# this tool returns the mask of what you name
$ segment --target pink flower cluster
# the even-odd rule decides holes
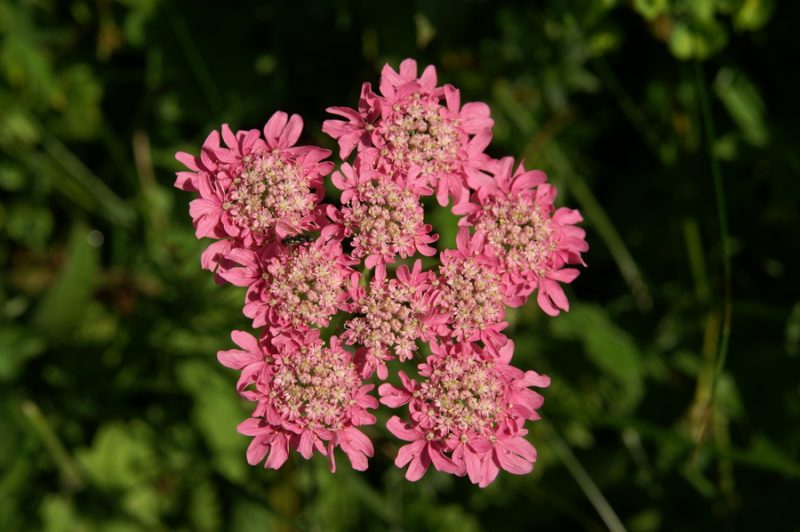
[[[431,465],[438,471],[464,476],[484,488],[503,470],[516,474],[531,472],[537,452],[526,438],[525,421],[538,419],[543,398],[530,387],[548,387],[550,378],[511,366],[514,344],[504,333],[506,308],[521,306],[535,292],[539,307],[551,317],[570,307],[562,285],[574,281],[587,246],[577,210],[554,207],[555,190],[543,172],[514,165],[513,158],[492,159],[484,151],[491,141],[493,121],[486,103],[461,103],[459,89],[439,84],[433,65],[419,74],[414,60],[406,59],[397,71],[385,65],[377,93],[365,82],[357,108],[334,107],[327,110],[339,118],[325,121],[322,130],[338,142],[341,162],[336,172],[327,149],[297,145],[304,124],[299,116],[276,112],[262,129],[234,132],[226,125],[208,136],[197,156],[181,152],[175,157],[189,169],[178,173],[175,187],[198,194],[189,206],[197,237],[214,239],[200,258],[202,267],[213,272],[217,281],[247,288],[243,311],[259,334],[231,333],[238,348],[217,353],[220,364],[240,371],[238,394],[256,404],[251,416],[239,425],[239,432],[252,438],[246,455],[249,463],[277,469],[287,460],[291,448],[307,459],[317,452],[327,457],[335,471],[334,448],[339,447],[356,470],[365,470],[374,445],[359,427],[377,422],[370,410],[380,406],[369,380],[387,381],[392,365],[418,358],[416,373],[396,371],[395,385],[384,381],[377,390],[382,405],[408,413],[388,419],[387,430],[404,442],[394,461],[412,481],[420,479]],[[431,225],[425,222],[424,196],[431,196],[460,216],[456,249],[442,249]],[[341,197],[326,201],[324,180],[328,175]]]

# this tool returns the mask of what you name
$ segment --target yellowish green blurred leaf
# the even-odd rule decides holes
[[[88,228],[78,223],[72,230],[66,249],[67,259],[59,273],[54,285],[48,290],[37,307],[35,320],[45,333],[51,335],[64,335],[83,319],[82,310],[90,300],[94,291],[99,265],[98,250],[87,242]]]
[[[754,146],[765,146],[769,140],[769,134],[764,119],[765,105],[756,88],[744,74],[725,67],[718,74],[714,82],[714,91],[723,103],[730,115],[737,124],[745,139]]]

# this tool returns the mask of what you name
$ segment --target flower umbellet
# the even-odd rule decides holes
[[[341,157],[346,158],[355,147],[375,158],[378,167],[392,174],[405,174],[415,168],[423,180],[430,185],[441,205],[446,205],[450,196],[458,203],[468,184],[486,181],[483,171],[492,166],[490,157],[483,152],[491,141],[491,130],[493,123],[488,105],[481,102],[472,102],[461,105],[460,92],[451,85],[437,86],[437,74],[431,65],[417,78],[417,63],[410,58],[401,63],[399,73],[387,65],[383,68],[378,94],[373,92],[370,83],[363,86],[358,112],[346,107],[332,107],[327,110],[347,120],[330,119],[323,124],[323,131],[339,141]]]
[[[553,205],[556,189],[546,182],[546,175],[539,170],[528,171],[520,164],[512,174],[513,158],[507,156],[496,163],[493,182],[480,186],[472,195],[472,201],[455,207],[454,212],[465,215],[459,223],[473,226],[478,234],[482,234],[489,250],[496,260],[494,269],[503,276],[504,284],[518,296],[525,297],[538,288],[537,302],[548,315],[557,315],[560,310],[568,310],[568,301],[558,282],[569,283],[577,277],[579,270],[567,267],[571,264],[584,264],[580,254],[588,250],[584,230],[574,225],[583,219],[578,211],[566,208],[555,209]]]
[[[431,271],[423,271],[421,261],[417,260],[411,269],[401,264],[395,272],[395,278],[387,279],[383,270],[378,270],[367,288],[355,283],[351,289],[354,316],[345,323],[345,331],[341,336],[350,345],[356,344],[361,346],[356,352],[361,364],[363,377],[368,379],[374,371],[382,381],[389,375],[386,361],[397,358],[401,361],[412,359],[417,349],[416,340],[429,341],[447,322],[447,314],[437,313],[437,301],[440,295],[432,283],[434,276]]]
[[[329,205],[328,213],[331,220],[340,227],[341,235],[352,238],[352,256],[359,259],[363,258],[366,268],[378,267],[383,269],[386,264],[395,262],[396,257],[406,258],[414,255],[418,252],[426,256],[434,256],[437,250],[430,245],[438,239],[438,235],[430,235],[431,225],[424,223],[424,210],[419,198],[427,190],[424,183],[420,181],[417,169],[403,174],[388,174],[376,170],[361,159],[357,162],[358,169],[344,162],[340,172],[333,172],[332,183],[342,191],[342,206],[340,210]]]
[[[461,475],[468,474],[471,481],[484,487],[490,483],[501,469],[517,474],[530,473],[536,457],[534,448],[522,437],[527,433],[522,426],[525,420],[538,419],[537,409],[543,404],[543,398],[528,386],[547,387],[550,379],[531,371],[525,372],[508,364],[514,345],[509,340],[498,350],[479,348],[468,342],[431,342],[432,353],[419,367],[420,381],[415,381],[400,372],[401,388],[385,383],[379,389],[382,404],[395,408],[407,404],[411,420],[404,422],[394,415],[386,426],[395,436],[410,443],[400,449],[395,462],[399,468],[408,465],[406,479],[419,480],[431,463],[438,470]]]
[[[214,246],[210,256],[204,258],[203,267],[214,269],[220,266],[233,249],[257,247],[281,238],[314,229],[317,208],[324,194],[323,178],[333,170],[333,162],[323,161],[330,155],[330,151],[312,146],[295,146],[302,132],[303,122],[300,116],[277,112],[267,122],[263,130],[263,138],[258,130],[240,131],[234,134],[227,124],[223,125],[221,136],[216,130],[207,137],[198,157],[180,151],[176,157],[191,170],[178,173],[175,186],[184,190],[198,192],[199,196],[189,204],[197,238],[211,238],[225,241]]]
[[[378,406],[377,400],[368,394],[374,385],[362,383],[352,359],[352,354],[344,350],[337,337],[332,336],[327,345],[319,338],[319,330],[310,330],[303,332],[292,332],[269,339],[270,353],[263,361],[253,362],[259,352],[252,337],[245,341],[247,351],[243,356],[231,351],[219,353],[219,359],[235,367],[245,363],[244,369],[263,364],[257,371],[250,371],[241,395],[257,403],[252,417],[241,424],[239,429],[242,434],[254,436],[248,449],[247,457],[250,464],[260,463],[269,454],[264,467],[278,468],[288,456],[287,448],[295,450],[308,460],[316,450],[329,458],[331,470],[335,470],[334,448],[338,446],[343,450],[355,469],[364,470],[373,451],[372,442],[356,427],[375,423],[375,417],[367,411]]]
[[[302,329],[313,326],[328,326],[330,317],[338,312],[339,307],[347,297],[351,278],[358,275],[350,268],[356,262],[342,251],[341,243],[336,240],[317,239],[316,241],[286,246],[278,242],[259,250],[234,249],[228,258],[240,266],[227,269],[221,276],[232,284],[248,288],[243,313],[253,320],[253,327],[269,326],[273,334],[285,329]]]
[[[218,351],[219,363],[240,373],[236,391],[255,405],[251,415],[239,425],[239,433],[251,437],[246,456],[248,463],[278,470],[294,451],[304,459],[322,453],[335,471],[335,449],[343,451],[353,469],[364,470],[374,453],[374,408],[398,409],[385,428],[402,442],[394,462],[414,482],[430,469],[465,477],[482,488],[493,482],[501,470],[521,475],[531,471],[538,455],[527,437],[526,423],[538,419],[543,397],[531,388],[549,387],[550,377],[513,366],[514,341],[506,336],[506,309],[523,305],[534,292],[541,311],[552,316],[570,308],[563,286],[577,278],[587,245],[579,211],[554,205],[556,191],[542,171],[526,169],[509,157],[494,160],[485,153],[492,137],[493,122],[488,104],[478,102],[462,103],[458,88],[440,83],[434,66],[420,68],[409,58],[395,68],[384,66],[377,91],[364,82],[357,106],[328,108],[337,118],[325,121],[321,130],[338,142],[340,163],[335,171],[328,149],[298,144],[304,127],[301,117],[277,111],[261,130],[232,131],[227,124],[207,136],[197,155],[180,152],[175,157],[188,168],[177,173],[175,187],[195,195],[188,208],[198,237],[213,240],[201,256],[201,267],[214,272],[216,281],[245,288],[242,311],[257,332],[234,331],[231,338],[238,348]],[[431,196],[459,217],[455,249],[446,249],[426,219],[425,198]],[[328,176],[337,197],[325,198],[325,180]],[[417,368],[415,373],[395,367],[403,364]]]

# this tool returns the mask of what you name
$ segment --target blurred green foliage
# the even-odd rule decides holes
[[[632,531],[736,529],[800,530],[800,294],[799,267],[800,173],[795,24],[799,4],[766,0],[580,0],[375,3],[355,1],[220,4],[165,0],[0,0],[0,515],[0,530],[102,531],[167,530],[599,530],[624,527]],[[549,320],[531,304],[510,313],[518,365],[551,375],[542,421],[532,424],[532,439],[539,449],[537,469],[527,477],[504,475],[486,491],[433,471],[417,484],[406,483],[391,461],[397,445],[379,425],[368,430],[378,450],[366,475],[344,468],[330,476],[325,461],[293,459],[279,472],[246,466],[246,440],[234,430],[248,410],[235,394],[233,374],[216,364],[215,351],[230,347],[229,330],[248,327],[241,310],[242,290],[218,287],[198,266],[202,244],[193,238],[185,195],[172,189],[175,150],[195,151],[208,131],[225,121],[240,129],[259,127],[276,108],[301,113],[306,119],[305,141],[334,147],[318,128],[329,105],[354,105],[362,80],[376,81],[381,64],[409,57],[438,65],[441,79],[461,87],[466,98],[490,102],[496,122],[493,155],[513,154],[548,172],[565,202],[583,210],[591,246],[587,269],[571,289],[572,312]],[[720,166],[729,216],[730,258],[722,247],[711,161]],[[727,302],[733,308],[729,355],[722,364],[720,343]],[[451,215],[441,209],[431,214],[446,242],[453,240]],[[732,301],[725,301],[724,261],[732,261]],[[709,97],[711,121],[703,117],[704,98]]]

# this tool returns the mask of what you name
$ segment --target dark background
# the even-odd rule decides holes
[[[793,530],[800,530],[800,287],[798,268],[800,215],[797,3],[760,0],[599,0],[531,2],[183,2],[163,0],[0,1],[0,530],[494,530]],[[492,156],[512,155],[546,171],[560,190],[559,202],[581,209],[591,248],[587,268],[569,290],[572,311],[551,320],[532,303],[510,313],[510,333],[517,343],[516,365],[552,376],[541,420],[529,426],[540,456],[533,475],[502,474],[487,490],[433,471],[413,485],[390,463],[398,445],[380,424],[366,429],[378,451],[365,474],[343,466],[332,476],[322,456],[307,462],[295,455],[279,472],[246,466],[246,439],[234,431],[248,411],[235,392],[235,374],[216,364],[215,351],[230,348],[229,330],[249,326],[240,312],[244,290],[218,286],[198,266],[204,244],[195,240],[187,210],[189,195],[173,189],[176,150],[196,152],[205,135],[225,121],[235,129],[259,128],[275,109],[301,113],[307,122],[303,142],[335,147],[319,130],[328,105],[355,105],[361,81],[377,82],[381,66],[409,57],[437,66],[440,80],[460,87],[465,99],[487,101],[496,122]],[[453,239],[450,214],[438,209],[430,214],[445,244]],[[729,349],[724,348],[726,311],[731,310]]]

